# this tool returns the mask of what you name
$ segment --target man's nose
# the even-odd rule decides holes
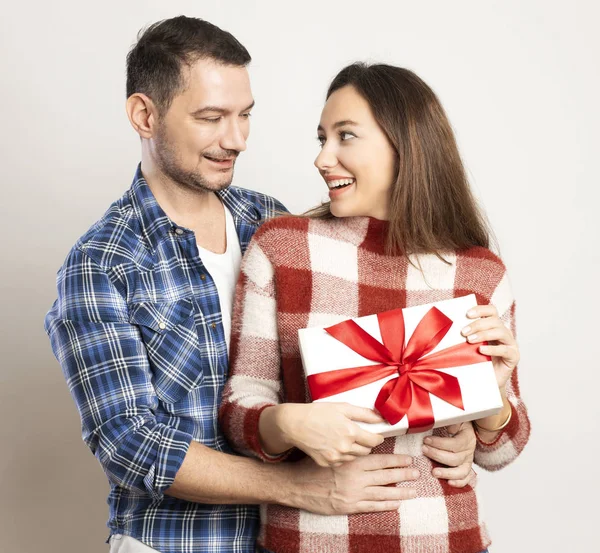
[[[233,121],[228,126],[221,140],[221,147],[226,150],[234,150],[241,152],[246,150],[246,136],[238,121]]]

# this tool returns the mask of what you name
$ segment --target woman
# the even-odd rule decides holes
[[[504,405],[500,413],[474,422],[478,441],[474,462],[489,470],[499,469],[515,459],[529,439],[529,421],[518,391],[516,365],[520,355],[514,337],[514,305],[503,262],[489,250],[489,233],[469,189],[450,124],[434,92],[411,71],[391,66],[354,64],[340,71],[330,86],[318,130],[322,150],[315,163],[329,189],[330,202],[313,211],[308,217],[282,217],[267,223],[256,233],[244,261],[237,291],[231,357],[231,377],[225,389],[220,418],[225,432],[235,449],[270,462],[296,459],[306,454],[322,465],[345,463],[371,452],[412,454],[419,473],[416,498],[400,502],[396,511],[331,517],[320,516],[280,506],[262,506],[259,546],[275,553],[326,552],[480,553],[491,543],[480,517],[474,481],[459,490],[431,474],[435,464],[423,455],[430,435],[444,435],[443,429],[385,439],[360,429],[356,421],[374,422],[380,420],[375,412],[342,404],[310,404],[296,336],[299,328],[330,325],[345,319],[475,293],[479,304],[467,314],[474,321],[462,332],[471,343],[492,342],[478,349],[491,357]]]

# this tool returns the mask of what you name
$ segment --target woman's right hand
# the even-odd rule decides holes
[[[347,403],[321,403],[299,404],[288,403],[278,406],[281,410],[278,419],[278,425],[285,442],[302,450],[322,467],[334,466],[353,460],[358,456],[368,455],[373,448],[381,444],[384,440],[383,436],[363,430],[356,422],[377,423],[385,422],[377,413],[370,409],[358,407]]]

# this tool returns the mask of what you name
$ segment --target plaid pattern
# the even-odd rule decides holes
[[[108,525],[112,534],[127,534],[164,553],[195,552],[254,552],[257,514],[254,506],[192,504],[163,494],[171,485],[193,439],[220,452],[232,452],[217,424],[217,411],[227,371],[228,359],[216,286],[200,260],[193,232],[176,226],[160,208],[138,168],[132,187],[74,246],[58,274],[58,298],[46,317],[45,327],[81,416],[83,439],[100,462],[110,482]],[[217,194],[232,213],[243,252],[259,225],[267,218],[284,209],[276,200],[254,192],[232,187]]]
[[[261,448],[258,438],[258,418],[264,407],[284,402],[306,402],[309,397],[302,368],[297,335],[298,328],[330,325],[348,318],[475,293],[479,304],[495,303],[506,324],[514,328],[514,303],[503,264],[494,254],[483,248],[447,254],[448,265],[431,254],[412,258],[385,255],[383,247],[387,223],[367,218],[320,220],[284,217],[269,222],[256,234],[243,261],[234,314],[231,356],[231,375],[225,389],[220,415],[224,431],[236,450],[270,462],[301,457],[298,451],[270,458]],[[431,432],[387,438],[374,452],[412,455],[422,476],[417,483],[418,498],[403,502],[397,512],[324,517],[300,510],[274,505],[262,506],[259,546],[278,553],[313,552],[358,553],[474,553],[483,551],[490,542],[481,517],[475,482],[462,489],[456,489],[430,475],[435,463],[422,455],[423,438]],[[520,399],[515,370],[509,388],[509,397],[514,410],[512,420],[493,445],[478,444],[475,459],[477,464],[487,469],[498,469],[515,459],[528,440],[529,423],[525,407]],[[445,435],[446,429],[435,429],[434,434]]]

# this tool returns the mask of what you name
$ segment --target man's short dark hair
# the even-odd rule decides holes
[[[201,59],[212,59],[222,64],[244,67],[252,60],[246,49],[233,35],[202,19],[180,16],[156,22],[138,34],[138,40],[127,55],[127,74],[126,93],[128,97],[136,93],[143,93],[153,100],[161,115],[167,111],[174,97],[184,89],[185,83],[181,70],[182,66],[189,66]]]

